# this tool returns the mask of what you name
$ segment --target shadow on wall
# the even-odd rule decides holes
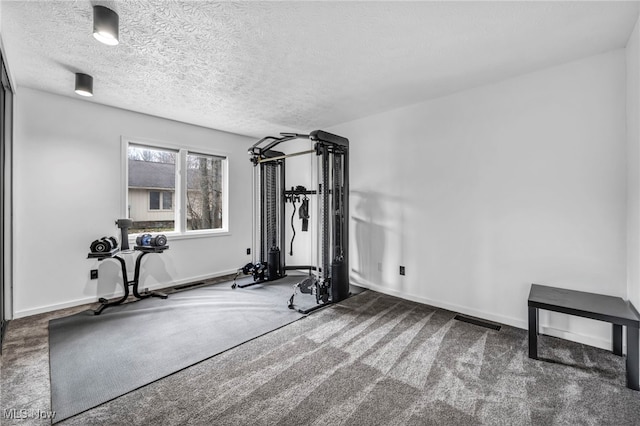
[[[161,254],[148,254],[141,262],[139,288],[142,290],[160,283],[162,288],[171,285],[174,281],[173,277],[167,268],[167,264],[170,260],[165,257]]]
[[[85,293],[93,296],[111,298],[116,293],[121,294],[122,288],[121,264],[116,260],[106,259],[98,262],[98,281],[92,280],[87,283],[87,290]]]
[[[351,191],[352,203],[353,208],[351,216],[353,225],[353,233],[355,237],[354,252],[351,257],[352,273],[355,281],[365,285],[367,284],[382,285],[384,281],[383,269],[386,245],[386,232],[384,212],[380,199],[384,195],[370,192]]]

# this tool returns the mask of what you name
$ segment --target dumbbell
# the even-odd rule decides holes
[[[90,251],[93,253],[103,253],[108,252],[110,251],[109,246],[110,244],[103,240],[95,240],[91,243],[90,247]]]
[[[118,246],[118,242],[116,238],[112,236],[107,238],[103,236],[103,240],[105,240],[109,241],[111,246],[110,251],[117,248]]]
[[[139,246],[150,246],[150,242],[152,238],[152,234],[141,234],[136,237],[136,245]]]
[[[103,237],[99,240],[96,240],[91,243],[90,248],[91,252],[96,253],[107,253],[117,248],[118,244],[117,240],[113,237]]]
[[[162,247],[166,245],[167,243],[167,239],[165,235],[161,234],[158,235],[150,239],[150,245],[153,246]]]

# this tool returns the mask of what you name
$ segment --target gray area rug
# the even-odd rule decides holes
[[[168,299],[150,298],[109,308],[96,317],[90,310],[49,322],[49,337],[52,410],[56,412],[55,423],[110,400],[303,317],[303,315],[287,308],[287,302],[292,293],[292,285],[301,280],[301,276],[289,276],[272,283],[232,290],[228,282],[171,294]],[[249,277],[237,282],[250,282]],[[305,298],[297,295],[297,302]]]
[[[367,291],[121,397],[65,421],[64,425],[112,424],[166,425],[539,425],[638,425],[640,420],[640,393],[625,388],[624,359],[604,350],[545,336],[540,337],[539,354],[551,362],[531,360],[527,356],[527,332],[504,325],[499,332],[456,320],[455,313]]]

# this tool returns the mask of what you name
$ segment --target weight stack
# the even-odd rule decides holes
[[[273,247],[269,249],[268,256],[268,261],[267,270],[268,280],[274,280],[280,277],[281,264],[280,263],[280,249],[277,247]]]
[[[333,303],[338,302],[347,298],[349,294],[349,280],[347,267],[345,261],[336,261],[334,260],[331,265],[331,299]]]

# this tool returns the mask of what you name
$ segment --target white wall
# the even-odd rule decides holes
[[[527,298],[531,282],[627,297],[626,266],[625,50],[621,49],[501,82],[333,127],[328,130],[351,139],[351,265],[353,281],[378,290],[526,329]],[[610,340],[610,325],[564,315],[542,316],[543,331],[606,347]],[[406,277],[399,276],[399,265],[406,265]]]
[[[246,151],[254,139],[100,105],[72,98],[50,94],[21,87],[17,104],[15,126],[15,205],[15,266],[14,309],[16,317],[94,301],[101,297],[111,297],[122,292],[121,284],[116,283],[120,265],[110,260],[100,262],[86,259],[89,245],[93,239],[119,233],[114,221],[121,216],[123,189],[121,185],[121,135],[179,144],[229,154],[229,235],[169,241],[170,249],[161,255],[147,255],[143,262],[144,275],[140,286],[152,288],[233,272],[251,259],[244,250],[251,245],[251,168]],[[89,270],[98,267],[100,279],[89,280]],[[130,258],[130,271],[132,280],[133,262]]]
[[[627,99],[627,132],[628,154],[628,249],[627,255],[628,267],[628,297],[637,309],[640,309],[640,19],[638,20],[626,47]]]

